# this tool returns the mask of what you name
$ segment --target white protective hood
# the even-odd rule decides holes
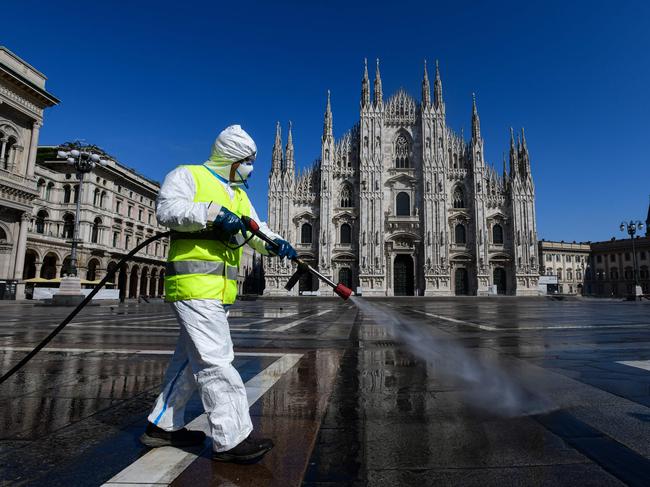
[[[242,129],[240,125],[231,125],[222,131],[215,140],[210,158],[204,164],[221,176],[226,180],[229,180],[230,170],[232,164],[257,154],[257,149],[256,144],[247,132]]]

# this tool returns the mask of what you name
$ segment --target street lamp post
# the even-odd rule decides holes
[[[73,236],[71,244],[71,251],[69,275],[77,277],[78,272],[77,257],[77,245],[79,241],[79,231],[80,209],[82,197],[84,175],[92,171],[98,164],[102,166],[107,165],[107,161],[103,159],[97,154],[84,150],[73,149],[69,151],[57,151],[58,158],[66,159],[67,163],[74,166],[79,183],[78,186],[76,206]]]
[[[79,181],[77,195],[75,220],[71,245],[70,268],[66,277],[62,278],[58,292],[53,295],[52,303],[56,305],[75,306],[79,304],[85,297],[82,293],[81,288],[81,281],[78,275],[77,254],[77,247],[79,240],[79,231],[80,209],[82,197],[82,190],[84,175],[92,171],[98,164],[102,166],[107,165],[107,161],[103,160],[98,154],[90,151],[88,147],[84,148],[80,144],[76,143],[71,150],[61,150],[57,152],[57,156],[66,160],[68,164],[74,166]]]
[[[639,286],[637,270],[637,264],[635,246],[635,236],[638,230],[642,230],[644,226],[642,222],[637,220],[637,221],[631,220],[628,222],[623,221],[620,225],[620,230],[623,232],[627,231],[631,238],[632,244],[633,266],[633,274],[635,290],[634,293],[634,297],[639,296],[642,294],[639,289]]]

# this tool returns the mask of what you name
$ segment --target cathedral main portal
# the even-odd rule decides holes
[[[394,296],[414,296],[414,284],[415,280],[414,275],[414,263],[413,258],[409,255],[400,254],[395,257],[394,264]]]

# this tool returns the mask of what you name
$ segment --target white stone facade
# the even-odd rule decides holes
[[[339,140],[334,140],[331,101],[328,93],[320,158],[312,167],[296,174],[291,127],[284,153],[278,124],[269,181],[269,226],[296,244],[299,255],[333,280],[342,282],[366,295],[483,295],[494,291],[514,295],[537,295],[538,257],[535,211],[535,192],[524,131],[516,143],[511,130],[510,171],[500,174],[485,161],[479,118],[475,101],[472,113],[472,134],[469,142],[447,127],[440,75],[437,67],[432,98],[425,64],[420,103],[402,90],[384,101],[378,62],[372,100],[367,65],[362,79],[360,121]],[[284,285],[292,272],[290,264],[265,258],[266,295],[285,295]],[[292,292],[315,290],[317,282],[306,278]],[[321,294],[329,294],[329,290],[320,285]]]
[[[39,134],[45,108],[58,104],[58,100],[45,90],[45,76],[6,48],[0,46],[0,299],[24,298],[24,286],[21,282],[27,238],[27,233],[33,200],[37,197],[36,179],[34,173]]]

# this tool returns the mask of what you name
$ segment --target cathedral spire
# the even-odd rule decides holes
[[[526,141],[524,129],[522,126],[521,131],[521,153],[522,171],[526,173],[527,176],[530,176],[530,159]]]
[[[480,129],[480,122],[477,109],[475,93],[472,94],[473,99],[472,116],[472,140],[477,141],[481,138]]]
[[[293,174],[295,166],[294,148],[293,144],[292,131],[292,123],[293,122],[289,121],[289,125],[288,134],[287,144],[285,150],[285,165],[286,171]]]
[[[325,116],[324,118],[323,137],[324,140],[329,137],[333,137],[333,124],[331,106],[331,100],[330,89],[327,92],[327,102]]]
[[[521,131],[522,148],[522,152],[527,153],[528,153],[528,150],[526,142],[524,129],[522,126]]]
[[[383,93],[382,84],[379,66],[379,58],[377,58],[376,63],[376,71],[374,85],[374,102],[375,106],[379,106],[383,104]]]
[[[272,165],[271,172],[273,173],[282,171],[282,162],[283,156],[282,149],[281,128],[280,123],[281,122],[277,121],[276,128],[276,133],[275,140],[272,153]]]
[[[510,170],[510,176],[513,178],[517,176],[518,172],[518,157],[517,150],[515,146],[514,131],[512,127],[510,129],[510,152],[509,156]]]
[[[650,201],[648,207],[648,212],[646,220],[646,231],[645,235],[646,237],[650,237]]]
[[[436,59],[436,71],[434,85],[434,103],[436,108],[440,108],[443,103],[442,92],[442,85],[439,68],[439,64]]]
[[[368,71],[367,58],[364,58],[364,73],[362,81],[361,105],[362,108],[367,108],[370,104],[370,92]]]
[[[425,58],[424,63],[424,71],[422,85],[422,108],[428,108],[430,104],[430,86],[427,69],[427,63]]]
[[[503,181],[505,182],[507,177],[506,164],[506,156],[504,151],[502,155],[502,160],[503,168],[502,173]]]

